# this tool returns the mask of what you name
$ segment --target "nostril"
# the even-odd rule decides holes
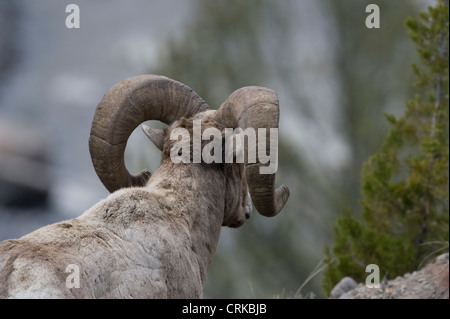
[[[250,212],[246,212],[245,216],[247,220],[248,219],[249,219],[251,215],[251,213]]]

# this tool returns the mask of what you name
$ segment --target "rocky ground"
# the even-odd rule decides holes
[[[345,277],[335,286],[331,292],[331,298],[336,299],[449,299],[449,254],[447,253],[438,257],[432,262],[418,270],[404,275],[391,280],[385,280],[380,283],[381,288],[367,288],[364,283],[357,284],[351,277]]]

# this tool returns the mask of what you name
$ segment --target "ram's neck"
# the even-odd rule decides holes
[[[154,172],[147,186],[157,199],[172,209],[167,213],[173,214],[174,220],[180,220],[187,225],[190,231],[191,249],[195,254],[200,270],[201,279],[203,283],[206,278],[207,271],[212,261],[215,250],[219,239],[220,231],[222,225],[225,203],[225,179],[222,173],[216,169],[198,165],[188,164],[162,164],[158,170]]]

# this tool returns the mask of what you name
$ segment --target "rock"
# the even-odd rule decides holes
[[[358,286],[357,285],[357,282],[353,279],[350,277],[345,277],[341,279],[341,280],[332,290],[330,294],[331,298],[339,298],[344,294]],[[340,298],[343,299],[349,299],[347,298]]]
[[[369,288],[362,284],[357,285],[354,289],[344,291],[348,287],[346,283],[352,283],[345,277],[333,288],[331,298],[354,299],[449,299],[449,260],[448,253],[439,256],[433,262],[426,265],[420,269],[410,273],[408,273],[403,276],[399,276],[382,284],[380,288]]]
[[[447,253],[439,255],[436,259],[436,262],[444,262],[449,261],[449,253]]]

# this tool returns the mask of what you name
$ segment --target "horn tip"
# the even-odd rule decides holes
[[[290,195],[290,191],[288,187],[285,185],[281,185],[280,187],[276,189],[276,196],[278,200],[277,211],[275,215],[279,214],[284,207],[288,200]]]
[[[283,194],[281,195],[284,203],[287,202],[288,199],[290,195],[290,191],[288,187],[289,186],[283,185],[280,186],[280,192]]]

